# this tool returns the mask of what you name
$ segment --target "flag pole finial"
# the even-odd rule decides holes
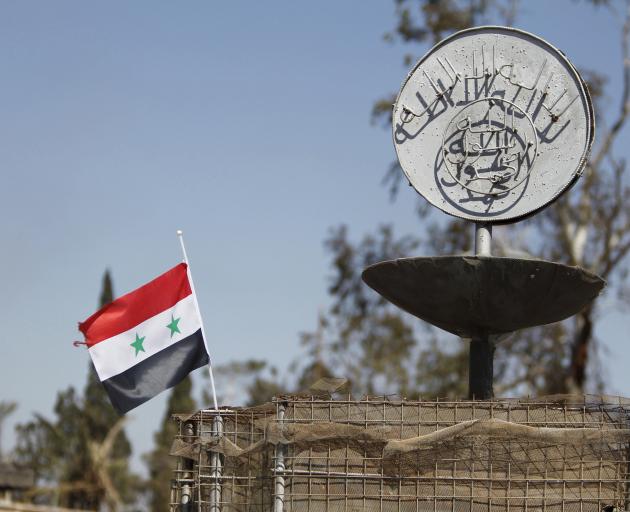
[[[179,229],[176,232],[176,233],[179,239],[181,248],[182,250],[184,264],[185,262],[188,266],[188,259],[184,243],[183,236],[183,231]]]

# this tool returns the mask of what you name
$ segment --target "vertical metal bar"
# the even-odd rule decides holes
[[[210,470],[211,482],[212,482],[210,490],[210,512],[220,512],[221,508],[221,479],[223,471],[222,465],[221,454],[212,450],[210,453]],[[223,435],[223,418],[218,414],[213,417],[212,424],[212,435],[218,439]]]
[[[542,504],[542,512],[546,512],[547,510],[547,490],[548,474],[548,470],[547,465],[545,465],[544,474]]]
[[[327,447],[326,462],[326,478],[325,493],[326,501],[324,511],[330,511],[330,506],[331,488],[330,490],[331,482],[331,448],[329,443]],[[329,411],[330,414],[330,408]]]
[[[348,512],[348,492],[349,494],[348,485],[348,475],[350,471],[349,464],[349,443],[346,439],[345,448],[345,457],[344,461],[345,465],[345,473],[346,477],[344,479],[344,509],[343,507],[344,512]]]
[[[285,487],[285,481],[284,476],[285,464],[284,455],[285,447],[280,441],[276,446],[275,451],[276,458],[275,465],[275,476],[274,509],[273,507],[274,512],[283,512]],[[277,415],[278,423],[281,429],[284,422],[285,408],[285,403],[280,403],[278,406],[278,410]]]
[[[331,484],[331,447],[329,443],[327,447],[326,464],[326,499],[325,510],[328,511],[330,510]],[[328,421],[332,423],[332,403],[329,399],[327,402],[328,412]],[[336,487],[334,478],[332,482],[335,489]]]
[[[563,449],[562,470],[562,488],[561,501],[562,507],[560,512],[565,512],[566,493],[567,475],[566,477],[567,454],[567,449],[566,444]],[[566,424],[566,406],[565,404],[564,408],[565,426]]]
[[[437,481],[438,471],[438,464],[437,459],[434,464],[433,481],[434,485],[433,494],[433,512],[438,512],[438,490],[437,486],[438,480]]]
[[[346,442],[345,460],[346,468],[346,475],[350,472],[349,460],[350,456],[350,449],[349,444],[350,443]],[[345,499],[344,508],[344,512],[348,512],[348,499],[349,495],[348,486],[348,480],[347,476],[346,477]],[[350,425],[351,417],[351,412],[349,400],[346,404],[346,410],[345,423]],[[352,511],[356,505],[356,497],[353,497],[352,504]],[[352,489],[355,489],[356,483],[352,484]]]
[[[291,491],[289,494],[289,498],[290,502],[289,506],[291,510],[295,510],[294,495],[295,497],[295,477],[291,481]],[[291,412],[290,416],[295,422],[295,419],[298,415],[297,411],[298,407],[296,402],[292,400],[291,405]],[[310,508],[311,492],[311,462],[309,459],[309,472],[307,478],[308,483],[309,503]],[[311,397],[311,423],[313,420],[313,397]],[[296,460],[296,455],[297,454],[293,453],[293,469],[297,465]],[[313,456],[312,449],[309,452],[309,458]],[[289,402],[287,402],[287,409],[289,405]]]
[[[507,482],[506,503],[506,512],[510,512],[511,494],[511,464],[512,463],[508,462],[507,469]],[[509,411],[508,413],[508,419],[509,417]]]
[[[580,512],[583,512],[584,506],[584,458],[584,445],[582,445],[580,449],[580,485],[579,489],[580,503]],[[584,405],[582,408],[582,425],[586,425],[586,395],[584,398]]]
[[[472,512],[474,509],[474,499],[475,495],[474,491],[475,471],[475,466],[474,459],[471,463],[470,478],[470,497],[469,510]]]
[[[307,488],[307,512],[312,512],[314,508],[312,504],[313,498],[312,499],[313,489],[313,450],[312,446],[309,446],[308,465],[308,475],[306,476]],[[314,406],[314,396],[311,396],[310,401],[310,423],[313,424],[315,419]],[[293,502],[291,500],[291,510],[294,510],[293,506]],[[293,499],[294,491],[291,494],[291,499]],[[295,402],[292,407],[295,409]],[[296,414],[293,414],[294,419]]]
[[[495,346],[488,335],[473,336],[470,341],[469,364],[469,399],[486,400],[493,398],[493,362]],[[491,257],[492,230],[492,225],[487,223],[475,223],[475,256]]]
[[[456,498],[456,486],[457,466],[457,462],[455,459],[453,462],[451,475],[452,479],[451,503],[451,512],[455,512],[456,508],[455,506]]]
[[[203,471],[202,469],[206,463],[205,457],[203,451],[199,450],[197,458],[197,471],[195,472],[193,484],[193,493],[192,500],[196,502],[196,512],[202,512],[204,501],[204,487],[202,483],[202,475]],[[204,432],[205,416],[202,411],[196,422],[196,434],[200,439]],[[192,504],[189,511],[193,510]]]
[[[584,512],[584,459],[582,458],[580,460],[580,512]],[[584,457],[584,448],[582,448],[581,452],[580,457]]]
[[[528,464],[526,468],[525,479],[525,491],[524,512],[528,512],[529,498],[529,488],[530,478],[529,474],[530,468]],[[528,405],[528,409],[529,411],[529,407]]]
[[[420,481],[418,477],[420,476],[420,465],[419,462],[416,466],[416,478],[415,482],[416,496],[416,507],[415,512],[420,512],[420,491],[419,493],[420,485]],[[417,404],[417,436],[419,437],[421,434],[422,407],[420,401]],[[420,455],[417,455],[417,461]]]
[[[183,511],[192,510],[192,488],[189,482],[193,479],[193,474],[190,470],[192,469],[191,465],[192,461],[185,459],[182,464],[184,469],[186,470],[183,474],[184,485],[182,487],[180,499],[181,509]],[[194,424],[188,421],[184,426],[183,431],[185,441],[189,443],[194,442],[195,431]]]
[[[252,469],[253,465],[251,462],[251,455],[249,455],[247,461],[247,473],[248,479],[247,484],[247,499],[248,507],[252,506],[254,507],[258,505],[252,478]],[[254,426],[256,417],[254,413],[250,412],[248,416],[246,415],[244,421],[242,418],[241,423],[245,422],[245,426],[246,428],[249,422],[249,432],[248,436],[249,442],[252,444],[257,441],[256,432]],[[238,426],[234,429],[233,440],[234,444],[238,444],[239,432]],[[260,494],[260,507],[264,508],[266,504],[265,501],[266,496],[264,492]],[[234,419],[238,418],[237,413]],[[245,435],[245,430],[242,431]],[[266,418],[266,412],[265,414],[265,420]]]
[[[493,398],[493,362],[495,346],[488,336],[475,337],[470,340],[469,365],[469,399],[482,400],[487,400]]]
[[[602,505],[602,471],[603,459],[600,455],[600,458],[598,468],[598,485],[597,504],[598,510],[602,510],[603,506]]]
[[[169,503],[169,510],[172,511],[179,510],[179,501],[181,493],[180,482],[179,482],[184,476],[183,463],[186,459],[182,457],[178,457],[174,474],[174,478],[171,483],[171,487]],[[181,421],[178,421],[177,430],[178,436],[183,437],[183,425]]]
[[[492,225],[487,223],[475,223],[475,256],[491,256],[492,229]]]
[[[400,402],[400,424],[399,439],[404,439],[405,437],[404,424],[405,426],[405,413],[404,406],[405,408],[404,402]],[[402,474],[400,463],[400,459],[399,462],[399,474]],[[400,491],[399,493],[399,511],[400,509]]]
[[[492,459],[493,458],[489,457],[489,466],[488,475],[489,477],[487,493],[488,491],[488,512],[492,512],[492,505],[493,507],[492,498],[493,494],[492,493],[493,477],[494,479],[493,472]]]

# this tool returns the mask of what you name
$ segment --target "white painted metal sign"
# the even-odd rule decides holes
[[[562,53],[540,38],[518,30],[501,27],[479,27],[460,32],[442,41],[420,60],[403,84],[393,110],[393,137],[399,161],[411,185],[432,204],[449,214],[477,222],[513,222],[529,215],[549,204],[573,184],[584,168],[594,136],[594,123],[591,103],[586,87],[575,69]]]

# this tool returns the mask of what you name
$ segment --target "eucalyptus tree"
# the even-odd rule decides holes
[[[402,256],[461,253],[472,250],[472,228],[469,223],[434,212],[421,198],[418,202],[419,235],[394,236],[394,226],[382,226],[358,241],[351,239],[345,225],[332,230],[325,244],[331,256],[333,269],[329,290],[333,305],[320,316],[317,343],[326,346],[324,363],[331,372],[350,377],[357,392],[394,392],[406,395],[464,396],[467,371],[467,347],[414,320],[377,296],[361,283],[361,270],[370,263]],[[497,255],[527,255],[579,266],[598,274],[608,280],[607,300],[626,293],[627,258],[630,247],[630,210],[628,177],[620,137],[630,115],[630,0],[592,0],[573,7],[588,17],[590,9],[605,9],[618,33],[617,44],[622,48],[618,65],[621,95],[613,100],[615,109],[603,108],[602,99],[608,96],[608,77],[587,69],[580,70],[589,86],[597,114],[597,138],[583,176],[572,190],[542,212],[519,224],[495,230]],[[595,327],[602,317],[597,301],[573,318],[563,322],[517,333],[497,346],[495,369],[496,391],[501,394],[528,393],[532,394],[581,392],[586,389],[588,370],[598,365],[598,340]],[[404,58],[404,66],[409,67],[433,43],[456,31],[481,24],[513,24],[518,16],[518,1],[484,0],[395,0],[397,25],[386,36],[387,41],[404,45],[409,51]],[[374,102],[372,121],[389,129],[395,93]],[[393,200],[405,182],[398,163],[394,161],[382,179]],[[589,389],[601,389],[604,383],[595,371]],[[529,10],[544,9],[544,3],[529,4]],[[315,337],[306,335],[305,339],[314,344]]]

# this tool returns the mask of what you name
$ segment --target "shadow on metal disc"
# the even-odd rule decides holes
[[[541,260],[469,256],[445,256],[408,258],[381,262],[364,269],[362,278],[368,285],[398,307],[442,329],[465,338],[475,336],[496,335],[508,333],[525,328],[557,322],[578,313],[596,297],[606,284],[602,278],[581,268]]]

